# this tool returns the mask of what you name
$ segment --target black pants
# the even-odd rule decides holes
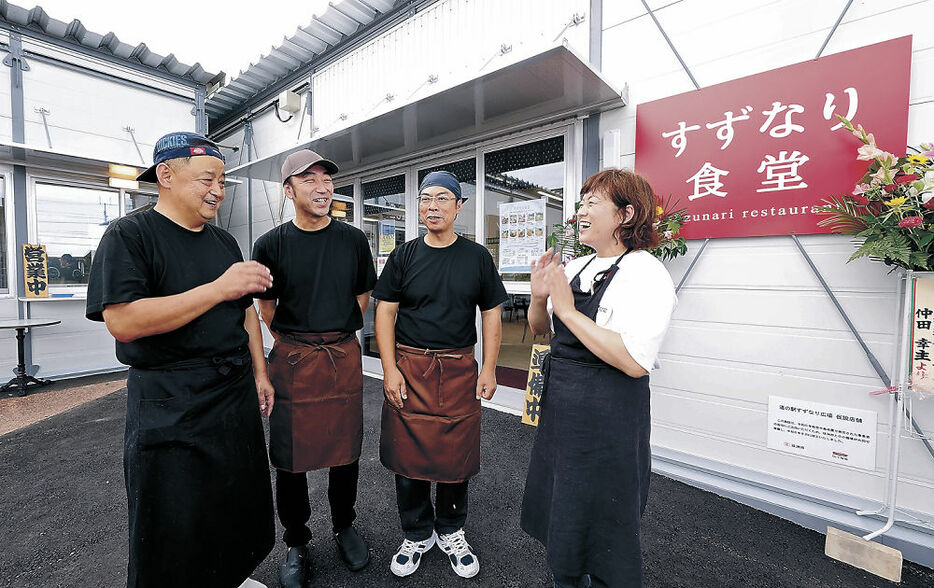
[[[434,508],[431,501],[431,481],[415,480],[396,474],[395,476],[398,508],[403,532],[406,539],[413,541],[421,541],[430,537],[434,528],[440,534],[449,534],[462,528],[467,518],[468,506],[468,481],[450,484],[440,482],[436,484],[436,496]]]
[[[573,577],[563,577],[555,575],[554,578],[554,588],[598,588],[607,586],[603,581],[598,578],[588,575],[577,578]]]
[[[276,469],[276,498],[279,520],[285,528],[283,539],[287,546],[291,547],[303,545],[311,540],[311,532],[307,525],[310,515],[310,505],[306,473],[293,473]],[[329,471],[328,495],[333,531],[336,533],[349,527],[356,518],[355,505],[359,472],[359,460],[346,465],[331,467]]]

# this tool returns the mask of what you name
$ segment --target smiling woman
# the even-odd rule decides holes
[[[522,528],[545,545],[557,588],[577,587],[585,574],[590,576],[592,586],[642,586],[640,521],[646,503],[651,468],[649,378],[676,302],[673,284],[665,267],[645,249],[658,245],[654,191],[645,179],[632,172],[609,168],[585,181],[578,216],[581,241],[593,247],[597,253],[573,260],[565,267],[551,249],[532,264],[529,324],[534,333],[554,332],[550,352],[542,370],[545,380],[541,395],[539,428],[530,463],[522,510]]]

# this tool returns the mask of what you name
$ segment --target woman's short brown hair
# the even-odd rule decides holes
[[[581,191],[581,195],[599,193],[609,198],[619,209],[624,210],[627,205],[632,205],[634,213],[629,222],[619,225],[615,231],[615,238],[628,248],[635,250],[656,247],[659,241],[654,225],[657,220],[657,203],[654,191],[646,179],[635,172],[613,168],[609,168],[595,174],[586,180]]]

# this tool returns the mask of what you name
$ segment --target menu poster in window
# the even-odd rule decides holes
[[[388,221],[380,221],[379,224],[378,250],[380,255],[387,255],[392,252],[395,247],[395,220],[390,220]]]
[[[910,370],[910,390],[920,393],[923,397],[934,394],[934,364],[930,358],[934,350],[934,287],[934,277],[919,277],[915,276],[912,280],[912,298],[911,337],[909,361]]]
[[[877,416],[876,412],[775,396],[769,396],[767,447],[772,449],[868,470],[875,469],[876,447],[876,430]]]
[[[44,298],[49,296],[48,281],[48,258],[45,245],[23,244],[23,253],[24,283],[27,298]]]
[[[546,199],[499,204],[499,270],[500,274],[513,273],[529,273],[532,260],[541,256],[545,250],[545,213]]]

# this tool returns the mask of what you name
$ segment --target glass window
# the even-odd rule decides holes
[[[156,205],[157,199],[157,194],[124,192],[124,209],[127,216],[143,212],[152,208]]]
[[[562,223],[565,175],[564,148],[564,137],[562,136],[486,153],[484,157],[485,167],[485,243],[499,268],[499,248],[501,233],[499,222],[499,204],[546,199],[545,226],[546,237],[553,231],[554,225]],[[512,286],[529,280],[529,274],[504,274],[503,279],[511,295],[503,308],[503,337],[496,371],[498,383],[523,390],[527,382],[527,371],[534,337],[528,329],[526,317],[529,301],[528,294],[514,293]],[[535,343],[547,343],[546,337],[538,337]]]
[[[499,204],[546,199],[546,212],[545,216],[546,238],[551,234],[555,224],[563,223],[563,206],[565,173],[563,136],[548,139],[492,152],[485,154],[485,224],[486,244],[499,268],[500,233],[499,220]],[[529,274],[505,274],[504,281],[528,282]]]
[[[448,171],[454,174],[460,182],[462,197],[468,200],[463,203],[461,211],[455,220],[454,231],[459,235],[476,242],[475,222],[476,214],[476,158],[470,158],[463,160],[429,167],[418,171],[418,178],[419,186],[427,174],[434,171]],[[424,236],[428,230],[420,223],[418,229],[419,236]]]
[[[8,259],[7,239],[6,230],[6,208],[7,202],[5,186],[5,178],[0,175],[0,292],[9,293],[8,269],[7,265]]]
[[[119,216],[119,192],[97,189],[41,183],[35,183],[38,242],[47,248],[49,271],[49,283],[55,285],[76,285],[87,284],[93,256],[106,227]]]
[[[368,239],[378,275],[380,273],[390,252],[397,246],[405,243],[405,175],[397,175],[382,179],[363,183],[363,229]],[[364,318],[363,340],[363,354],[373,357],[379,357],[374,331],[374,322],[376,301],[372,299]]]
[[[354,223],[354,189],[352,184],[335,188],[331,208],[330,215],[335,219],[350,224]]]

